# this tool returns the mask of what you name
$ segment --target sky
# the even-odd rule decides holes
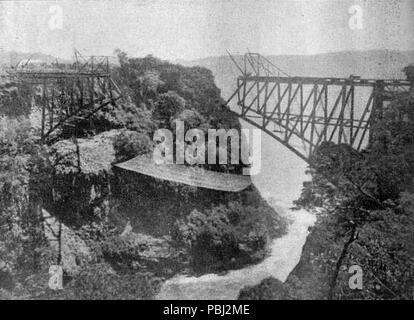
[[[62,58],[72,58],[74,48],[87,55],[113,55],[115,49],[119,48],[132,56],[141,56],[149,54],[168,60],[184,59],[189,60],[213,56],[225,55],[227,50],[233,53],[242,53],[248,50],[265,54],[312,54],[350,50],[392,49],[397,50],[414,50],[414,1],[410,0],[229,0],[149,0],[99,0],[87,1],[83,0],[33,1],[0,1],[0,51],[42,52]]]

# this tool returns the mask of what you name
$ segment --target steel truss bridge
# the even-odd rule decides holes
[[[28,60],[24,65],[20,63],[7,71],[11,81],[17,85],[18,90],[27,85],[33,93],[33,103],[41,108],[41,140],[46,143],[54,141],[57,132],[64,130],[71,131],[75,130],[79,122],[89,119],[100,110],[110,104],[114,104],[120,97],[120,91],[110,74],[110,56],[83,56],[75,49],[75,62],[71,64],[61,64],[57,63],[50,65],[31,65]]]
[[[369,129],[377,119],[381,118],[387,105],[396,95],[410,90],[410,82],[405,80],[365,79],[352,75],[348,78],[298,77],[290,76],[260,54],[250,52],[238,59],[229,55],[241,74],[237,79],[237,88],[226,104],[230,110],[249,123],[265,132],[288,148],[308,163],[315,149],[325,142],[342,143],[347,144],[357,150],[364,148],[369,140]]]

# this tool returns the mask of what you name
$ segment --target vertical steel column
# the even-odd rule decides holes
[[[318,84],[314,84],[314,91],[313,108],[309,119],[311,122],[310,143],[311,141],[309,148],[309,156],[313,155],[312,154],[312,145],[314,142],[315,123],[315,119],[316,111],[318,103]]]
[[[326,143],[327,139],[328,129],[329,124],[328,115],[328,86],[325,82],[324,87],[325,85],[324,103],[324,119],[323,123],[324,127],[323,132],[323,138]]]
[[[42,142],[44,141],[45,129],[45,115],[45,104],[47,103],[46,92],[47,88],[46,83],[46,81],[44,81],[43,85],[43,89],[42,106],[41,123],[41,138]]]
[[[382,119],[383,115],[383,102],[384,96],[383,98],[384,90],[384,81],[382,80],[377,80],[375,83],[373,91],[373,96],[372,109],[369,120],[369,125],[372,129],[372,127],[378,120]],[[368,139],[368,143],[371,144],[372,142],[372,131],[370,130]]]
[[[344,88],[343,92],[342,90],[341,101],[342,105],[341,107],[341,111],[339,116],[339,120],[337,125],[339,125],[339,129],[338,144],[340,144],[342,143],[343,127],[343,122],[346,105],[346,94],[347,86],[345,83]]]
[[[287,140],[288,136],[288,131],[290,119],[291,108],[290,108],[292,93],[292,84],[293,83],[289,82],[289,87],[287,103],[286,109],[284,113],[285,115],[286,113],[286,119],[285,123],[286,127],[285,132],[285,141]]]
[[[304,84],[300,83],[300,115],[299,113],[300,121],[300,131],[302,135],[303,133],[303,119],[304,101],[303,89],[303,85]]]
[[[350,144],[352,148],[353,144],[353,143],[355,139],[354,134],[354,100],[355,96],[354,89],[355,91],[355,86],[352,82],[351,87],[351,100],[350,105],[351,103],[350,112]]]

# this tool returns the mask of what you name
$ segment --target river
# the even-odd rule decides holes
[[[289,223],[287,234],[272,241],[269,254],[262,262],[237,270],[230,271],[223,275],[211,274],[206,274],[199,277],[191,277],[180,275],[174,277],[164,282],[156,299],[194,299],[198,300],[217,299],[221,300],[236,299],[241,289],[246,286],[256,285],[266,278],[271,276],[284,281],[299,261],[303,246],[308,234],[308,228],[314,224],[315,216],[303,210],[295,211],[290,210],[293,201],[299,197],[303,181],[309,179],[305,174],[306,164],[293,153],[270,137],[263,133],[262,137],[261,160],[261,172],[252,178],[253,182],[261,194],[278,213],[288,219]],[[242,121],[242,127],[251,128],[248,124]]]

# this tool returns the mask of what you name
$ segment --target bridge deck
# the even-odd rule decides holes
[[[167,164],[157,165],[149,158],[145,156],[139,156],[137,157],[122,163],[116,164],[115,167],[135,172],[159,179],[188,185],[196,187],[229,192],[239,192],[250,186],[252,182],[249,176],[245,176],[232,174],[223,173],[207,170],[197,167],[191,167],[183,165],[171,164]]]
[[[357,77],[342,78],[328,77],[300,77],[262,76],[253,76],[249,75],[247,76],[241,76],[237,79],[244,81],[265,82],[278,82],[282,83],[303,84],[320,84],[341,85],[348,84],[346,85],[361,86],[368,86],[372,87],[379,82],[383,83],[386,86],[410,86],[410,82],[406,80],[394,79],[364,79]]]

